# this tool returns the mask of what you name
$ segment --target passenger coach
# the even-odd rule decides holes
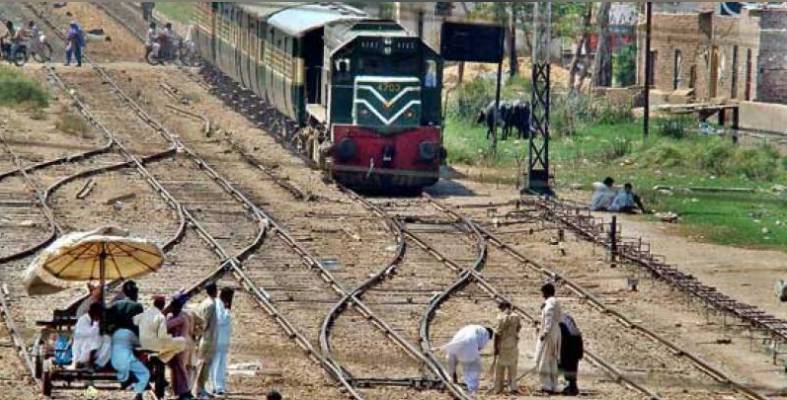
[[[373,19],[360,10],[338,3],[309,3],[275,2],[252,4],[220,2],[204,2],[195,4],[197,21],[195,37],[201,55],[216,68],[256,94],[272,108],[297,126],[291,134],[303,153],[327,169],[337,181],[352,187],[378,189],[421,189],[438,181],[440,163],[445,157],[441,134],[442,60],[434,50],[395,22]]]

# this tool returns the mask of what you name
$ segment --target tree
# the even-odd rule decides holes
[[[583,27],[579,41],[577,43],[575,51],[569,69],[570,74],[569,79],[569,89],[573,91],[578,90],[575,85],[577,76],[579,72],[579,63],[582,56],[582,52],[588,43],[590,31],[590,25],[592,16],[593,2],[587,2],[582,27]],[[585,66],[579,79],[581,88],[581,83],[587,73],[588,68]]]
[[[595,86],[608,87],[612,86],[612,62],[609,24],[611,4],[610,2],[603,2],[598,12],[597,18],[598,32],[598,41],[594,63],[592,80]]]

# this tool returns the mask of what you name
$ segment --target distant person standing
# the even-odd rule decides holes
[[[215,283],[209,283],[205,289],[207,297],[199,306],[197,310],[197,314],[203,324],[204,329],[199,344],[197,352],[199,360],[194,392],[198,398],[203,399],[210,398],[205,387],[210,374],[210,369],[212,365],[216,350],[217,323],[216,312],[216,306],[218,289]]]
[[[548,394],[553,394],[557,391],[558,373],[558,361],[560,356],[561,334],[559,323],[561,320],[561,308],[555,297],[555,288],[553,284],[547,283],[540,289],[545,300],[542,308],[539,334],[536,351],[536,369],[539,374],[541,385],[541,391]]]
[[[232,319],[231,310],[234,293],[234,289],[225,287],[221,291],[218,302],[216,301],[216,346],[211,368],[211,379],[214,394],[221,396],[226,395],[226,371],[231,339],[232,329]]]
[[[78,68],[82,66],[82,50],[85,44],[84,38],[84,34],[77,22],[71,22],[71,23],[66,36],[66,61],[65,65],[68,66],[71,64],[72,56],[76,58]]]
[[[155,2],[142,2],[141,5],[143,13],[143,17],[144,21],[148,22],[152,20],[153,15],[153,11],[155,6]]]
[[[578,364],[584,355],[583,340],[581,332],[578,328],[575,321],[570,315],[563,313],[559,325],[561,333],[561,342],[559,367],[563,372],[567,385],[561,394],[568,396],[578,396],[580,392],[577,385]]]
[[[494,349],[496,359],[494,391],[496,395],[503,392],[504,380],[511,393],[519,392],[515,381],[517,372],[519,353],[519,332],[521,329],[521,318],[517,315],[513,313],[512,306],[509,302],[502,302],[499,307],[501,313],[497,319],[497,324],[495,332]]]

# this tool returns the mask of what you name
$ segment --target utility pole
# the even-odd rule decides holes
[[[644,95],[644,106],[643,133],[646,139],[649,135],[650,105],[650,93],[651,77],[653,74],[653,65],[651,51],[652,15],[652,2],[646,2],[645,5],[646,21],[645,44],[645,60]]]
[[[534,19],[534,32],[532,66],[531,129],[529,141],[527,181],[527,186],[521,192],[529,194],[553,196],[554,194],[550,184],[549,148],[550,132],[550,60],[551,50],[550,46],[551,32],[551,1],[540,1],[535,4]]]

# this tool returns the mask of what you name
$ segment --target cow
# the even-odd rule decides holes
[[[503,131],[503,137],[507,136],[506,131],[509,119],[512,113],[512,103],[505,101],[501,101],[496,112],[495,109],[495,103],[493,100],[479,112],[476,122],[480,124],[486,123],[487,127],[487,139],[489,139],[494,132],[495,127],[500,127]],[[510,127],[508,127],[508,132],[510,132]]]
[[[524,139],[529,138],[531,133],[530,124],[531,110],[529,102],[518,100],[513,103],[510,121],[508,121],[512,128],[516,128],[520,139]]]

